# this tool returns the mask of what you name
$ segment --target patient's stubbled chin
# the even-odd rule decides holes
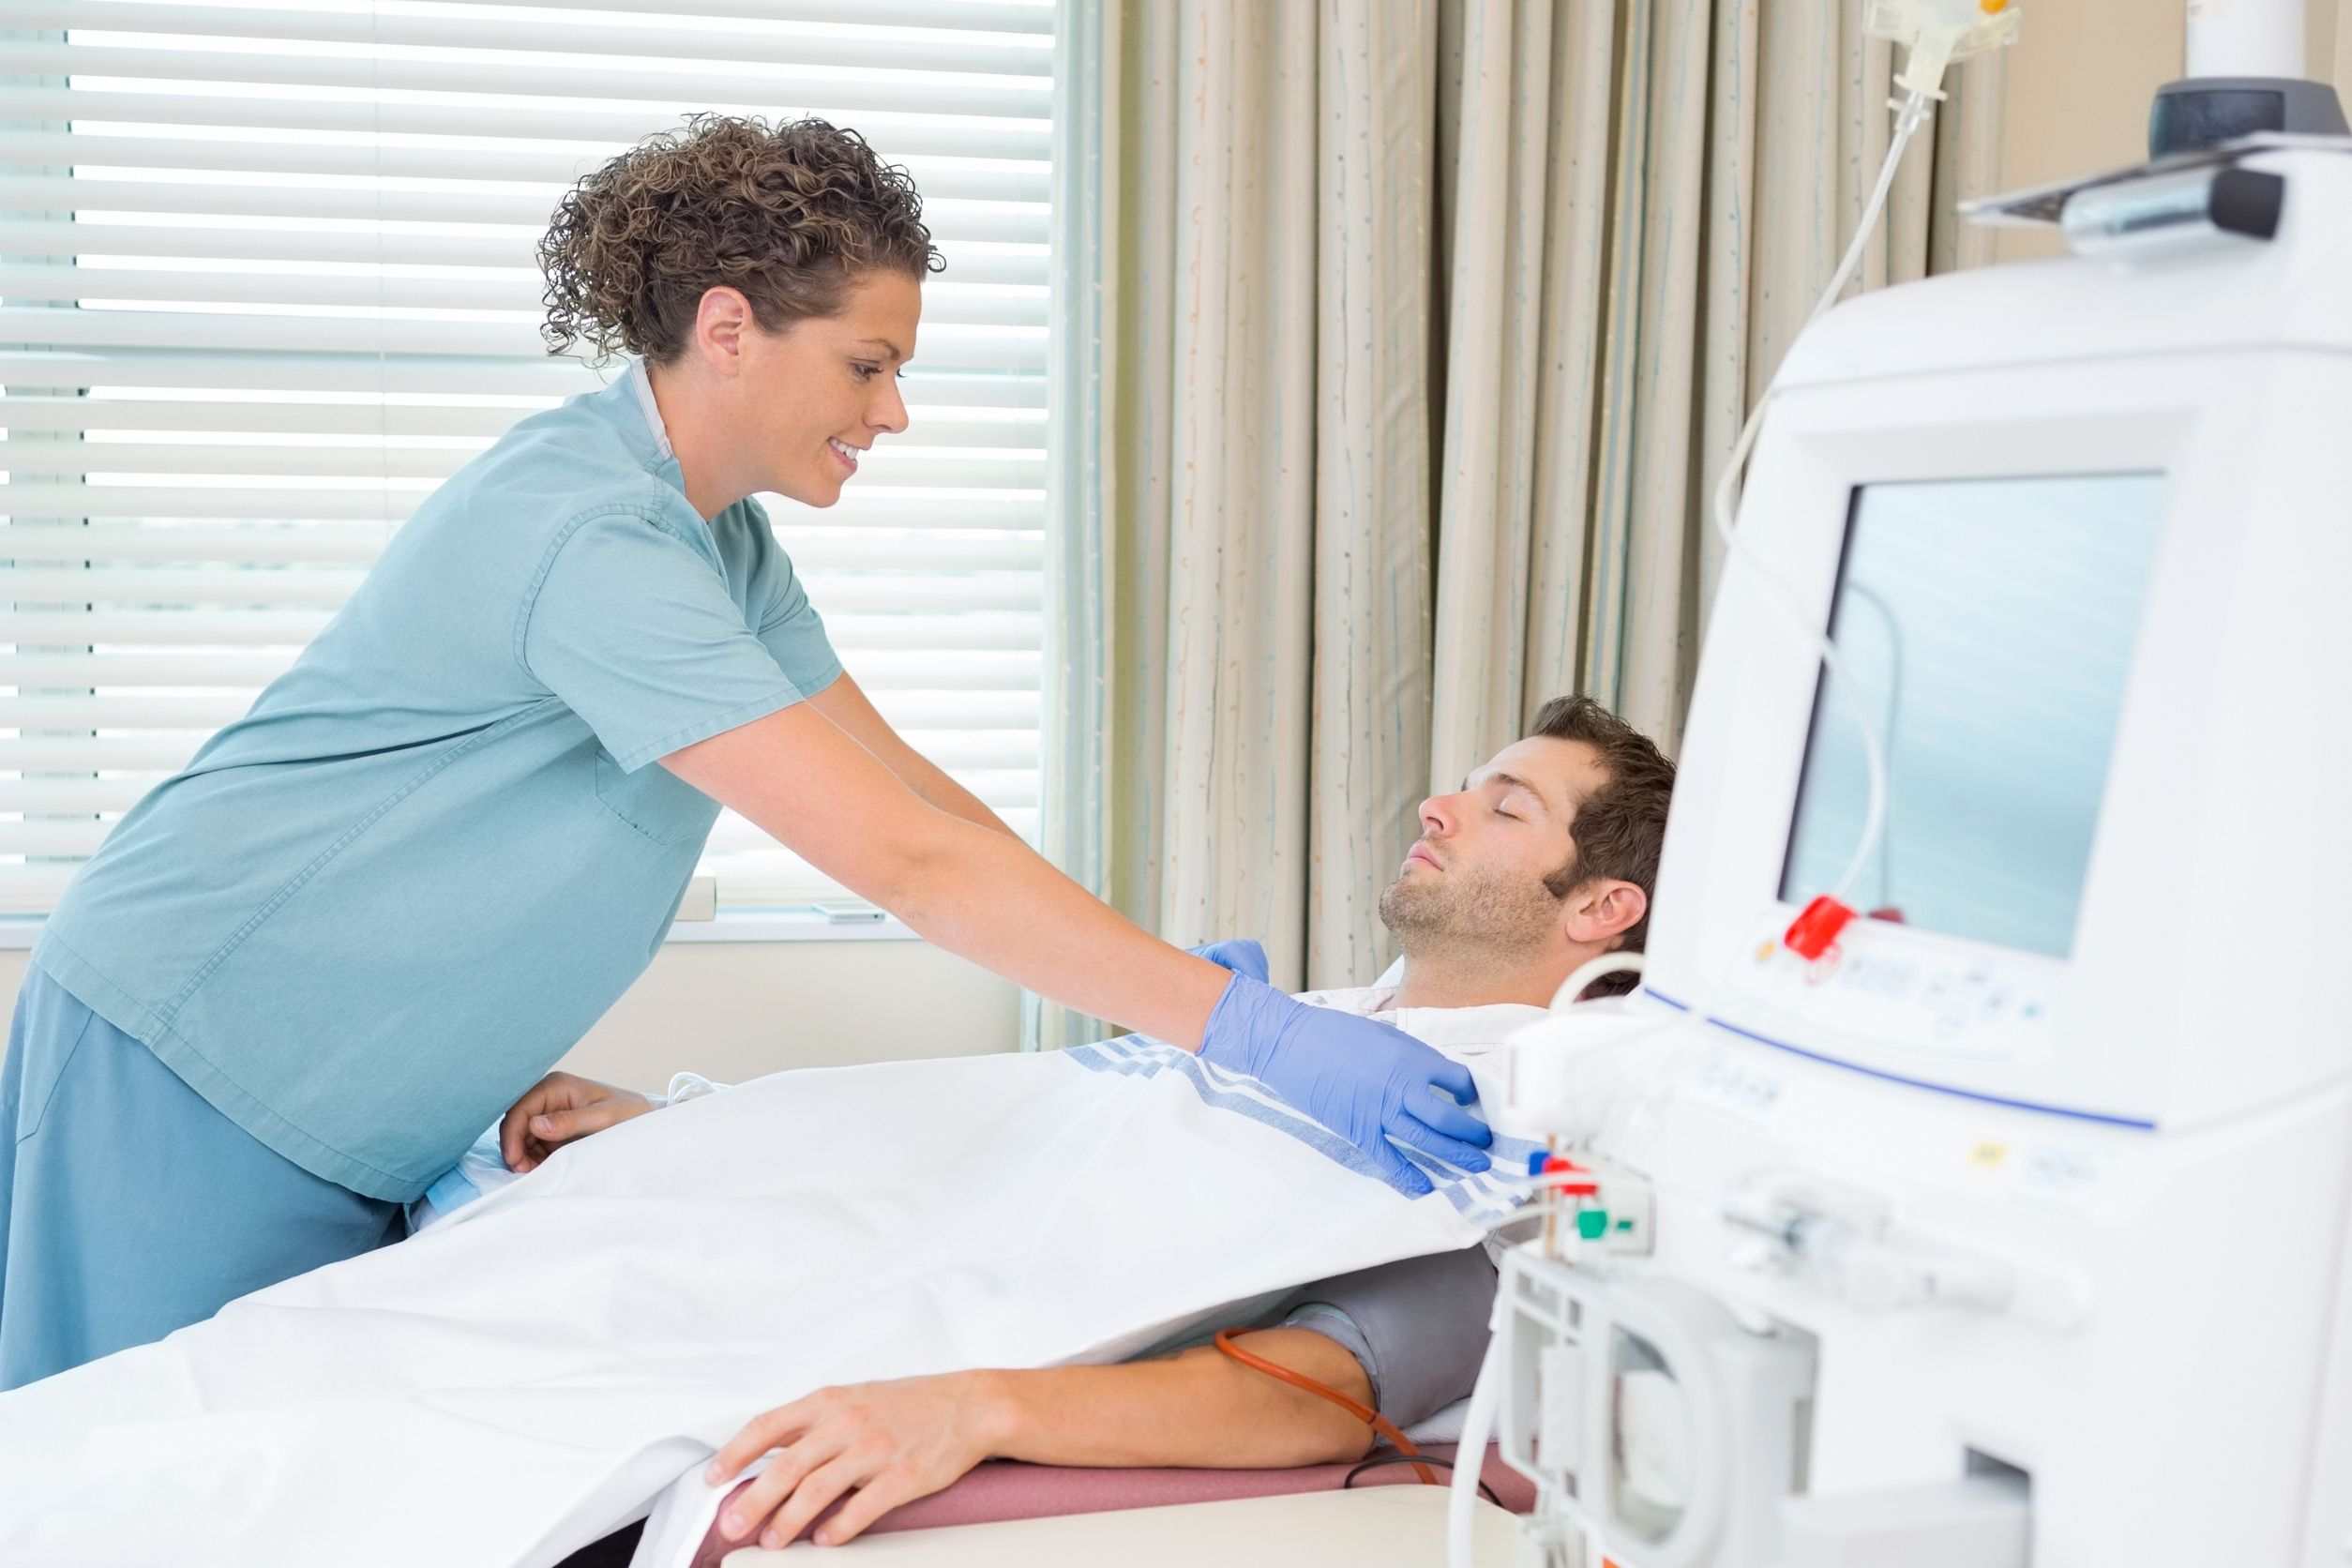
[[[1381,921],[1397,938],[1410,963],[1447,971],[1510,969],[1514,956],[1539,952],[1546,945],[1560,916],[1561,902],[1539,878],[1521,868],[1499,869],[1458,864],[1447,869],[1414,868],[1397,877],[1383,891],[1379,904]]]

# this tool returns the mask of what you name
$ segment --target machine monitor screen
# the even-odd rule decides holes
[[[1854,490],[1830,632],[1880,734],[1890,766],[1885,829],[1847,901],[1863,910],[1893,910],[1910,927],[2061,957],[2068,957],[2158,535],[2164,475],[2122,475],[1877,484]],[[1867,808],[1867,771],[1852,701],[1824,672],[1816,699],[1780,896],[1798,904],[1836,884],[1859,846]]]

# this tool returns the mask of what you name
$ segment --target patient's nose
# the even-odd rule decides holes
[[[1455,806],[1455,797],[1448,795],[1434,795],[1424,799],[1419,809],[1419,818],[1425,834],[1432,836],[1440,836],[1453,832],[1459,820]]]

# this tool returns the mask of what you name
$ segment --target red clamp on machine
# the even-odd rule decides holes
[[[1857,912],[1831,894],[1821,894],[1813,898],[1790,924],[1782,939],[1785,947],[1809,962],[1818,960],[1834,946],[1837,939],[1857,915]]]

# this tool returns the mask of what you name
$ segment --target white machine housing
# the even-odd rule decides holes
[[[2352,153],[2274,147],[2242,160],[2287,181],[2278,234],[2119,264],[2073,258],[1948,276],[1864,296],[1828,313],[1792,349],[1757,446],[1687,727],[1639,1008],[1683,1011],[1683,1025],[1655,1038],[1650,1113],[1636,1145],[1608,1151],[1655,1182],[1655,1255],[1590,1259],[1600,1277],[1698,1289],[1753,1326],[1803,1341],[1815,1358],[1808,1435],[1782,1541],[1727,1541],[1702,1560],[1719,1563],[1941,1563],[1895,1526],[1860,1525],[1835,1555],[1793,1523],[1802,1508],[1888,1498],[1995,1470],[2028,1492],[2032,1562],[2044,1568],[2352,1562],[2352,1011],[2343,991],[2352,942],[2352,809],[2344,803],[2352,696]],[[1834,962],[1805,964],[1776,941],[1800,910],[1780,896],[1821,664],[1788,621],[1828,626],[1858,489],[1913,481],[2162,474],[2158,538],[2068,957],[2053,957],[1871,919],[1846,927]],[[1681,1560],[1612,1532],[1591,1487],[1581,1514],[1624,1568]],[[1759,1240],[1758,1216],[1793,1216],[1817,1253]],[[2006,581],[2031,593],[2029,558]]]

